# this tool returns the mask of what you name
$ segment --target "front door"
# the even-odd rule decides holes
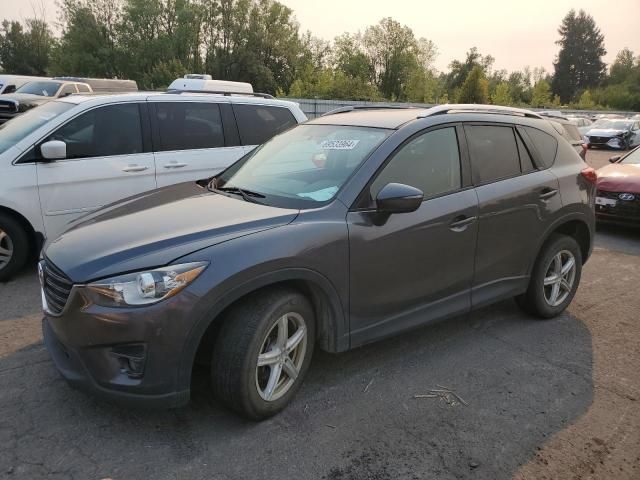
[[[347,217],[350,248],[350,322],[352,347],[438,318],[469,310],[470,305],[470,291],[473,274],[477,228],[478,197],[472,188],[466,188],[462,180],[462,162],[458,141],[461,131],[453,125],[419,134],[405,144],[397,151],[368,188],[372,208],[362,208],[350,212]],[[426,197],[422,204],[415,212],[384,216],[375,211],[373,200],[382,187],[389,183],[402,183],[421,189]]]
[[[37,164],[38,186],[46,234],[49,239],[54,239],[65,230],[68,223],[86,213],[129,196],[156,188],[154,154],[144,152],[141,122],[140,106],[134,102],[99,107],[81,114],[59,128],[45,140],[61,140],[67,144],[67,158],[53,161],[41,161]]]

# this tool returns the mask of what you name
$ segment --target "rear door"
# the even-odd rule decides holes
[[[264,143],[274,136],[285,131],[294,126],[297,125],[297,121],[289,109],[285,107],[271,105],[249,104],[234,103],[232,104],[239,131],[240,140],[245,149],[245,153],[249,152],[259,145]]]
[[[215,175],[233,163],[244,155],[244,148],[240,145],[231,107],[226,103],[220,103],[196,101],[155,101],[149,102],[152,120],[154,152],[157,168],[157,182],[159,187],[207,178]]]
[[[499,297],[508,297],[521,292],[528,282],[528,271],[537,253],[540,238],[546,231],[552,220],[553,213],[561,208],[558,180],[539,159],[524,129],[505,124],[483,124],[465,124],[465,131],[470,153],[473,179],[479,202],[479,224],[477,250],[472,296],[472,303],[475,308]],[[539,132],[548,137],[547,144],[553,148],[553,159],[557,146],[555,139],[549,135]]]
[[[66,123],[42,141],[61,140],[67,144],[67,158],[48,162],[40,160],[37,164],[38,185],[47,238],[55,239],[66,227],[67,223],[86,213],[123,198],[156,188],[154,156],[143,140],[143,112],[146,106],[138,103],[123,103],[97,107],[81,114]]]

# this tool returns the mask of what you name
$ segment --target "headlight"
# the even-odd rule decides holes
[[[175,295],[196,279],[203,270],[207,267],[208,263],[204,262],[196,262],[166,267],[153,270],[127,274],[89,284],[84,287],[86,293],[94,303],[108,307],[135,306],[152,304]]]

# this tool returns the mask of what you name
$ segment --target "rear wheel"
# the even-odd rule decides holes
[[[29,238],[27,233],[19,222],[12,217],[8,215],[0,213],[0,281],[4,281],[8,280],[20,270],[25,264],[28,258],[29,250]]]
[[[581,276],[582,260],[581,250],[574,238],[564,235],[554,235],[547,242],[540,253],[533,270],[527,292],[516,298],[518,304],[527,312],[542,318],[552,318],[564,311],[571,302],[577,290]]]
[[[291,400],[299,388],[309,366],[315,341],[315,321],[312,307],[304,296],[293,290],[279,288],[253,295],[229,311],[217,339],[212,358],[212,384],[216,396],[230,408],[247,417],[256,420],[269,417],[282,410]]]

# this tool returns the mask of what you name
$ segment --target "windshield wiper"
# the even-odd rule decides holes
[[[221,187],[217,188],[210,185],[209,190],[216,192],[216,191],[225,193],[238,194],[246,201],[263,205],[265,204],[256,199],[259,198],[265,198],[265,195],[259,193],[233,186],[227,187]]]

